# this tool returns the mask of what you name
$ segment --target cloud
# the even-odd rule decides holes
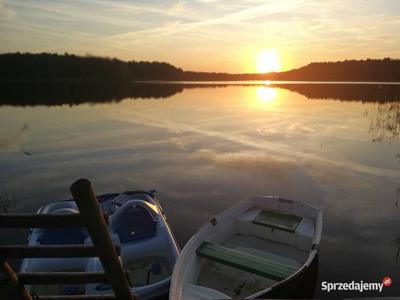
[[[283,158],[278,159],[270,155],[266,155],[255,152],[238,152],[218,153],[208,149],[200,149],[189,157],[192,159],[211,162],[219,165],[247,171],[254,173],[254,172],[264,174],[278,174],[282,175],[287,172],[298,166],[296,160],[287,158],[283,159]]]
[[[56,1],[43,0],[39,1],[14,0],[11,5],[7,0],[0,0],[0,19],[9,18],[18,13],[18,17],[2,25],[2,44],[1,51],[44,51],[51,48],[58,52],[71,51],[80,54],[88,52],[98,55],[115,56],[124,59],[149,60],[166,60],[185,69],[209,71],[250,72],[248,65],[253,62],[255,53],[263,48],[276,48],[286,61],[284,69],[294,68],[316,60],[337,60],[349,58],[358,58],[392,56],[399,56],[399,34],[398,1],[369,1],[367,6],[363,0],[346,1],[315,1],[303,0],[279,1],[237,0],[226,2],[218,0],[207,0],[185,1],[181,0],[115,1],[106,0]],[[207,60],[194,60],[193,57],[207,57]],[[308,51],[311,44],[314,51]],[[64,39],[68,39],[67,46]]]
[[[193,158],[199,158],[213,160],[218,163],[226,163],[224,164],[238,163],[244,158],[243,155],[250,159],[250,164],[255,165],[262,163],[266,166],[270,163],[273,164],[284,163],[293,163],[319,165],[340,170],[340,169],[385,178],[390,178],[397,181],[400,181],[400,174],[399,170],[382,168],[343,158],[340,160],[322,155],[318,151],[310,152],[294,148],[289,145],[282,142],[255,139],[250,136],[246,136],[242,134],[230,133],[210,129],[205,126],[199,126],[198,124],[186,122],[179,122],[172,120],[162,120],[162,118],[156,118],[152,119],[147,115],[140,113],[135,113],[134,119],[130,110],[127,117],[120,113],[117,117],[121,120],[146,126],[161,128],[170,132],[181,134],[184,133],[190,133],[209,138],[231,143],[239,147],[244,147],[251,150],[247,154],[239,153],[227,153],[220,155],[208,150],[203,150],[194,154]],[[304,133],[309,134],[311,130],[305,126],[300,128]],[[279,157],[278,161],[273,161],[268,157]],[[264,157],[256,156],[260,151],[264,153]],[[269,156],[265,156],[266,152]]]
[[[16,14],[15,10],[7,6],[4,0],[0,0],[0,19],[8,19],[13,17],[17,15]]]

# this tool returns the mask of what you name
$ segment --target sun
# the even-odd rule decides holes
[[[260,52],[257,57],[256,63],[257,71],[260,73],[276,72],[280,71],[280,60],[277,51],[274,49],[268,49]]]

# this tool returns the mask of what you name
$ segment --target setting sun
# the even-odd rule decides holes
[[[274,49],[267,49],[269,50],[264,50],[259,53],[256,62],[257,71],[260,73],[276,72],[280,71],[280,62],[279,57],[276,50]]]

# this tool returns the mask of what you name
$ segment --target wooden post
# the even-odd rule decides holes
[[[89,180],[85,179],[80,179],[72,184],[70,189],[80,211],[81,216],[85,223],[94,245],[101,261],[109,283],[111,284],[117,299],[124,300],[138,300],[138,298],[130,292],[129,284],[112,242],[103,214]]]
[[[20,281],[17,275],[5,259],[1,258],[0,259],[0,268],[3,273],[7,275],[12,285],[12,289],[18,293],[23,300],[32,300],[32,299],[31,295],[27,292],[23,285]]]

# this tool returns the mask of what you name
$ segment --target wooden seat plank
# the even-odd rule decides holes
[[[222,246],[205,241],[201,245],[196,251],[198,256],[248,272],[264,277],[279,281],[283,280],[294,273],[298,268],[298,267],[271,260],[261,257]]]

